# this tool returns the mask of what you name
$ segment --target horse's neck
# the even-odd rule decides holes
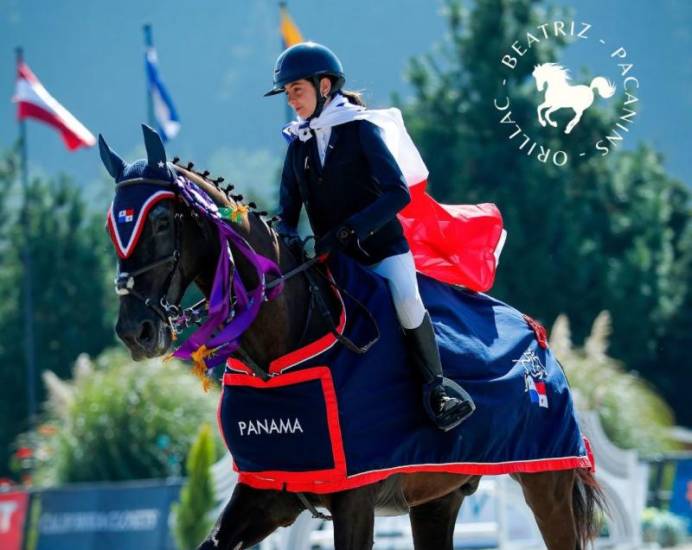
[[[284,290],[274,300],[263,303],[258,316],[241,338],[241,347],[259,364],[266,367],[270,361],[295,349],[302,337],[305,342],[310,342],[326,332],[328,323],[318,313],[312,314],[306,327],[306,321],[310,304],[310,294],[305,275],[301,274],[289,278],[284,284]],[[247,241],[253,250],[277,263],[282,273],[286,273],[298,265],[295,259],[274,231],[270,230],[263,220],[253,214],[242,215],[235,228]],[[199,175],[177,166],[178,171],[204,189],[219,205],[234,208],[237,204]],[[254,288],[259,282],[254,267],[241,252],[231,246],[238,273],[247,288]],[[333,294],[324,278],[317,276],[317,287],[327,303],[333,319],[339,318],[340,303]],[[211,291],[215,265],[204,266],[206,270],[196,280],[198,286],[208,299]],[[217,242],[217,258],[220,250]]]
[[[306,328],[306,321],[311,299],[305,274],[298,274],[288,279],[284,284],[284,289],[274,300],[263,303],[258,316],[241,338],[241,348],[259,364],[265,368],[273,360],[297,348],[302,335],[304,341],[301,345],[317,338],[327,331],[327,323],[315,310]],[[258,216],[247,214],[236,228],[248,242],[254,251],[272,260],[278,264],[282,273],[286,273],[299,265],[288,249]],[[254,267],[238,249],[231,245],[236,270],[247,288],[254,288],[258,283],[257,274]],[[328,287],[328,283],[318,275],[316,282],[320,292],[327,303],[334,319],[338,318],[339,308],[338,301]],[[196,283],[208,298],[216,262],[205,262],[209,265],[205,274],[200,276]]]
[[[560,75],[555,75],[547,80],[547,87],[551,89],[554,92],[566,89],[572,87],[564,76]]]
[[[310,285],[304,274],[298,274],[288,279],[284,284],[284,289],[275,300],[264,303],[256,320],[244,335],[241,341],[241,346],[256,362],[265,367],[273,360],[297,348],[322,336],[328,329],[327,321],[316,310],[309,314],[311,306]],[[269,230],[262,220],[250,214],[249,219],[249,230],[245,236],[254,250],[279,264],[282,274],[300,265],[274,232]],[[313,280],[316,289],[325,301],[334,319],[338,319],[341,304],[331,291],[325,278],[314,275]],[[238,272],[244,280],[257,280],[251,265],[239,259],[237,265]]]

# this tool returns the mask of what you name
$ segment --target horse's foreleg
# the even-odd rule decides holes
[[[199,546],[197,550],[237,550],[251,547],[259,542],[275,531],[278,527],[290,525],[304,509],[296,496],[290,493],[266,490],[257,490],[243,484],[238,483],[229,502],[224,509],[207,539]]]
[[[561,108],[560,106],[553,106],[545,112],[545,118],[548,123],[549,124],[553,127],[557,127],[557,123],[553,120],[550,117],[551,114]]]
[[[546,122],[545,121],[541,115],[541,111],[549,105],[547,101],[542,102],[537,108],[537,115],[539,123],[544,127],[546,126]]]
[[[355,489],[341,492],[330,495],[329,509],[333,517],[334,529],[334,550],[371,550],[374,543],[374,524],[375,486],[371,485]]]
[[[559,471],[528,474],[517,474],[513,477],[521,484],[525,500],[533,512],[540,531],[548,550],[570,550],[577,549],[577,534],[572,502],[572,494],[576,477],[574,469]]]
[[[427,550],[431,549],[442,550],[453,550],[453,537],[457,516],[464,497],[462,491],[458,489],[445,496],[411,508],[409,513],[415,550]]]

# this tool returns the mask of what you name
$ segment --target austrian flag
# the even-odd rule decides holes
[[[24,62],[20,62],[18,66],[18,76],[15,94],[11,101],[16,102],[18,107],[17,116],[19,121],[28,118],[34,118],[47,124],[59,131],[66,146],[71,151],[83,146],[88,147],[95,145],[96,140],[89,130],[81,123],[48,92]]]

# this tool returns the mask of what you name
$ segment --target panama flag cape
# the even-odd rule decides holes
[[[381,128],[383,139],[399,166],[407,182],[411,196],[411,202],[397,214],[414,257],[417,271],[443,282],[460,285],[476,291],[485,292],[492,287],[500,255],[507,234],[503,227],[502,217],[496,205],[491,203],[468,205],[448,205],[438,203],[426,192],[428,169],[405,127],[401,111],[396,108],[372,110],[349,103],[344,96],[338,95],[325,108],[321,115],[307,122],[299,118],[284,127],[283,134],[289,140],[298,138],[306,142],[311,136],[310,129],[330,127],[356,120],[367,120]]]
[[[25,63],[21,62],[18,66],[18,76],[15,94],[12,100],[18,107],[17,115],[18,119],[33,118],[45,123],[59,131],[67,148],[72,151],[82,147],[89,147],[95,145],[96,139],[87,128],[81,123],[48,92]]]

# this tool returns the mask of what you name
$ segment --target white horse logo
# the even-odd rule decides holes
[[[594,100],[594,87],[602,98],[609,98],[614,95],[616,87],[602,76],[595,77],[588,86],[584,85],[573,86],[568,83],[570,79],[567,69],[558,64],[552,63],[545,63],[535,66],[532,75],[536,81],[536,86],[540,93],[547,84],[544,100],[537,108],[538,120],[542,127],[546,127],[546,120],[552,127],[557,127],[557,123],[550,118],[550,114],[561,108],[572,108],[576,114],[569,122],[563,132],[568,135],[574,127],[579,122],[584,111],[591,106]],[[544,120],[541,113],[542,109],[547,109]]]

